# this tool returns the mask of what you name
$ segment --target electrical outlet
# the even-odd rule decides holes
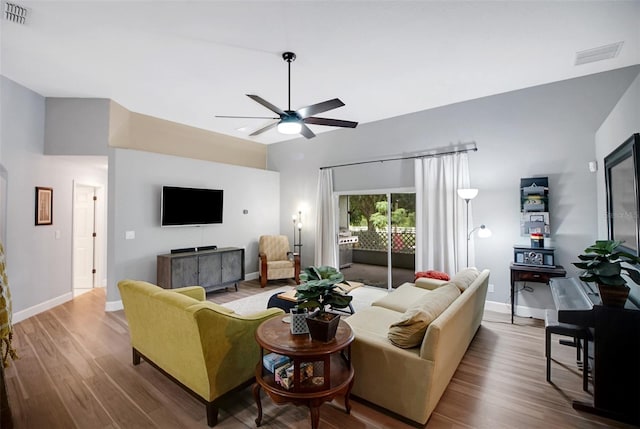
[[[494,291],[494,286],[493,284],[489,284],[488,287],[488,291],[489,293],[493,293]]]

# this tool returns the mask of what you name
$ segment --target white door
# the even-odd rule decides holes
[[[73,242],[74,290],[87,289],[92,289],[95,285],[95,275],[96,271],[95,262],[95,200],[96,190],[93,186],[76,185],[74,195]]]

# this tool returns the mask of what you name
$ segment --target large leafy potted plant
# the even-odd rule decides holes
[[[326,310],[328,309],[341,309],[349,306],[353,297],[343,293],[337,285],[344,281],[344,276],[336,268],[328,266],[312,267],[307,267],[300,275],[301,284],[296,287],[297,309],[318,309],[307,317],[307,325],[312,338],[320,341],[327,342],[331,341],[335,336],[339,322],[339,315]]]
[[[623,272],[631,278],[635,283],[640,284],[640,272],[630,265],[640,264],[640,258],[627,252],[616,250],[623,241],[611,240],[599,240],[584,250],[584,254],[577,256],[581,261],[572,264],[585,271],[578,277],[585,282],[595,282],[598,286],[603,305],[607,306],[624,307],[630,289],[622,275]]]

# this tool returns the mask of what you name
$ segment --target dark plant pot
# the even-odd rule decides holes
[[[604,306],[615,307],[621,308],[625,306],[630,290],[629,286],[611,286],[599,284],[598,285],[601,300]]]
[[[318,341],[325,342],[329,342],[334,339],[339,324],[340,316],[333,313],[324,313],[316,312],[307,317],[307,324],[311,338]],[[324,320],[325,316],[328,320]]]

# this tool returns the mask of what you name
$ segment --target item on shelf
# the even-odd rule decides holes
[[[532,233],[530,234],[531,246],[533,248],[544,248],[544,235],[541,233]]]
[[[545,212],[545,205],[540,196],[529,196],[525,201],[522,209],[526,212]]]
[[[263,364],[265,368],[269,371],[273,373],[275,368],[277,368],[289,362],[290,362],[290,358],[286,356],[275,353],[270,353],[263,356]]]
[[[521,236],[526,237],[533,233],[541,233],[546,237],[550,237],[549,214],[549,196],[548,177],[533,177],[529,178],[521,178],[520,183],[520,205],[521,217],[520,222],[521,228]]]
[[[286,389],[290,389],[293,385],[293,373],[294,367],[292,362],[289,362],[277,368],[274,373],[274,377],[277,384],[278,384]]]
[[[288,390],[292,388],[294,384],[294,370],[295,366],[294,363],[289,361],[276,369],[274,373],[276,383]],[[314,373],[314,367],[312,362],[302,362],[300,365],[300,381],[301,383],[313,377]]]
[[[514,263],[520,265],[546,267],[552,268],[555,267],[554,254],[555,249],[550,247],[544,248],[538,248],[522,246],[514,246]]]
[[[314,376],[314,366],[312,362],[304,362],[300,364],[300,376],[301,382],[303,382],[308,379]]]
[[[531,185],[523,187],[522,190],[523,194],[528,196],[535,195],[545,195],[548,189],[547,185],[548,181],[544,178],[539,178],[545,182],[544,186],[540,186],[535,182],[531,183]]]

